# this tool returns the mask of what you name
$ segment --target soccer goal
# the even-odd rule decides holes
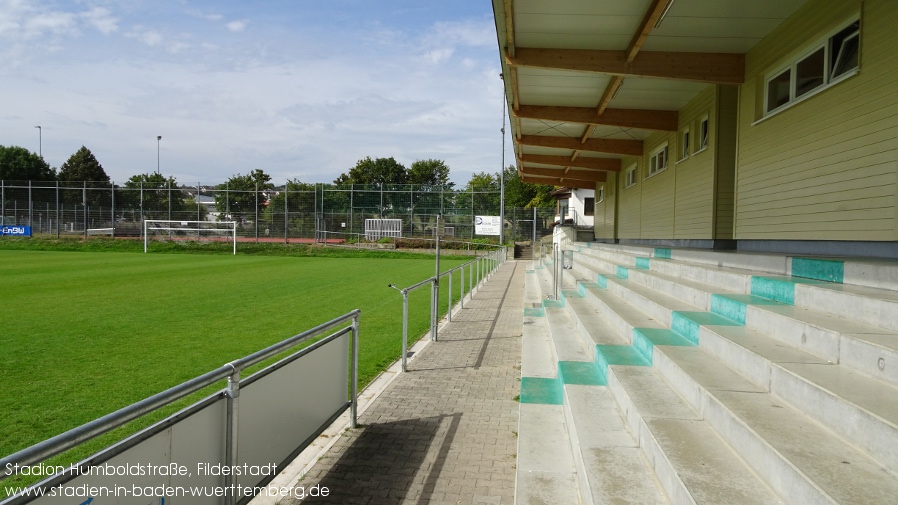
[[[176,242],[185,241],[214,242],[231,242],[233,246],[233,254],[236,254],[237,233],[236,229],[237,223],[232,221],[221,222],[203,221],[157,220],[144,220],[143,232],[144,238],[144,252],[148,252],[149,241],[171,241]]]

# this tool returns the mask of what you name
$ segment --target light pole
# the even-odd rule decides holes
[[[39,129],[39,155],[42,159],[42,129],[40,125],[36,125],[35,128]]]
[[[503,110],[502,114],[503,118],[503,123],[501,131],[502,137],[502,164],[500,172],[500,245],[504,247],[504,188],[505,152],[505,134],[506,108],[507,94],[504,81],[504,74],[500,73],[500,79],[502,80],[503,90]]]
[[[160,169],[160,149],[161,135],[160,135],[158,136],[157,137],[157,175],[161,174]]]

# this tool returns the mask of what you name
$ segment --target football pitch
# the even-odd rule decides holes
[[[434,275],[434,259],[297,257],[0,250],[0,302],[5,313],[0,329],[0,456],[7,455],[166,389],[357,308],[361,309],[359,378],[361,388],[400,355],[402,298],[388,283],[405,287]],[[428,327],[429,289],[423,288],[410,294],[409,339],[422,335]],[[450,256],[441,259],[442,271],[458,265],[471,258]],[[446,312],[447,281],[441,280],[441,314]],[[453,300],[459,299],[459,273],[454,274]],[[94,444],[69,456],[82,457],[98,448]],[[131,426],[131,431],[150,421]]]

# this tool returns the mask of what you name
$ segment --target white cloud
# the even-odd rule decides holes
[[[94,7],[91,9],[81,13],[81,18],[102,33],[108,35],[118,30],[118,19],[112,16],[110,11],[108,9],[100,7]]]
[[[243,32],[247,25],[247,23],[245,20],[236,20],[230,22],[226,24],[227,29],[232,32]]]
[[[127,37],[135,39],[151,47],[159,46],[163,41],[163,36],[158,32],[154,30],[145,28],[139,25],[134,27],[131,31],[126,34]]]

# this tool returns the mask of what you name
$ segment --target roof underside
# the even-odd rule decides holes
[[[794,12],[807,0],[748,2],[744,0],[562,0],[493,0],[518,168],[525,181],[590,189],[610,171],[619,170],[622,156],[642,153],[641,141],[654,131],[676,131],[678,111],[710,84],[738,85],[744,81],[744,54]]]

